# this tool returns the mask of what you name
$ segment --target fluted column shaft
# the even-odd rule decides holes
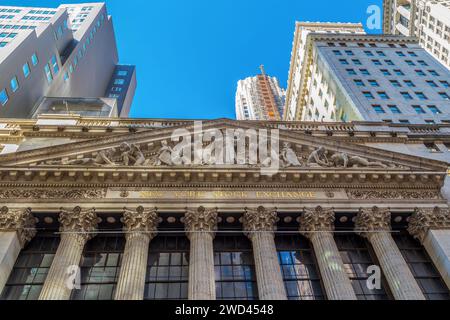
[[[156,234],[158,219],[156,209],[151,211],[147,211],[142,207],[138,207],[136,211],[128,210],[124,211],[124,228],[126,232],[126,243],[117,285],[115,295],[115,300],[143,300],[145,289],[145,281],[147,266],[149,247],[150,241]]]
[[[39,297],[39,300],[66,300],[70,299],[72,289],[72,285],[69,272],[73,271],[73,267],[78,267],[80,262],[84,247],[87,241],[93,237],[97,224],[97,217],[94,209],[83,210],[78,206],[72,211],[63,210],[60,214],[59,219],[60,224],[61,240]]]
[[[78,266],[80,261],[86,240],[83,235],[75,234],[62,234],[60,242],[42,290],[39,297],[39,300],[66,300],[70,299],[71,292],[72,290],[68,282],[68,271],[71,266]]]
[[[217,225],[217,209],[207,210],[201,206],[197,210],[187,210],[185,217],[185,225],[186,233],[190,241],[189,277],[188,288],[188,298],[191,300],[216,300],[213,242]]]
[[[260,206],[257,210],[247,209],[244,215],[244,230],[252,243],[256,274],[258,291],[260,300],[286,300],[287,296],[278,259],[274,238],[275,225],[277,220],[277,215],[275,210],[270,211]]]
[[[310,239],[314,250],[322,280],[325,289],[326,295],[329,300],[356,300],[357,298],[347,273],[346,273],[343,261],[334,239],[333,235],[334,225],[334,211],[331,209],[323,209],[321,206],[313,209],[305,209],[300,219],[300,233]]]
[[[194,300],[212,300],[216,299],[215,284],[214,261],[213,248],[213,238],[210,234],[202,232],[190,234],[190,255],[189,278],[189,299]]]
[[[388,209],[381,209],[374,207],[375,208],[361,210],[356,221],[356,228],[358,232],[369,240],[374,250],[390,289],[393,295],[396,300],[424,300],[425,298],[419,286],[390,233],[391,228],[390,225],[391,215]]]

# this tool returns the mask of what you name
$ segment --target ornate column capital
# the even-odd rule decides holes
[[[16,231],[21,245],[22,247],[36,235],[35,223],[36,221],[31,212],[31,208],[21,209],[11,209],[5,206],[0,209],[0,231]]]
[[[268,231],[273,233],[276,229],[276,223],[278,220],[277,212],[276,208],[271,209],[267,209],[262,206],[255,209],[246,208],[243,217],[243,227],[246,235],[251,239],[252,233],[253,232]]]
[[[334,231],[334,226],[335,216],[333,208],[322,208],[320,205],[315,208],[304,208],[303,213],[300,217],[300,225],[299,230],[301,234],[309,238],[311,237],[313,232],[318,231],[327,231],[331,232]]]
[[[148,210],[141,206],[140,206],[133,210],[124,208],[123,219],[124,227],[124,231],[126,231],[126,238],[137,234],[144,233],[148,236],[150,240],[154,238],[157,234],[157,229],[159,222],[159,218],[157,212],[157,208],[150,209]]]
[[[190,210],[186,207],[185,219],[184,217],[185,230],[189,239],[192,232],[209,232],[213,238],[217,229],[217,225],[218,217],[217,208],[207,209],[201,206],[194,210]]]
[[[447,208],[442,208],[436,207],[434,208],[416,208],[414,213],[410,218],[409,222],[408,231],[412,236],[418,240],[423,243],[427,234],[430,229],[450,229],[450,210]]]
[[[95,208],[83,209],[78,206],[71,210],[66,210],[62,208],[59,217],[60,228],[60,232],[65,233],[72,233],[76,234],[81,237],[80,239],[85,242],[94,237],[94,232],[97,228],[98,218],[95,211]]]
[[[391,231],[391,215],[390,210],[385,208],[381,209],[375,206],[371,208],[361,208],[356,218],[355,224],[355,228],[358,234],[366,237],[372,232],[387,231]]]

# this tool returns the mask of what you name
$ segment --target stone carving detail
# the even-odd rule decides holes
[[[224,159],[216,158],[216,151],[221,154],[226,152],[226,146],[221,150],[216,150],[216,141],[199,144],[203,147],[197,150],[193,142],[180,149],[176,146],[176,142],[162,140],[158,143],[151,142],[142,152],[141,147],[138,143],[129,144],[125,142],[117,147],[101,150],[91,154],[86,154],[77,159],[60,159],[43,161],[38,165],[64,165],[69,166],[73,165],[109,167],[114,166],[173,166],[181,163],[196,166],[223,164]],[[379,161],[373,161],[360,156],[331,151],[322,146],[311,152],[295,150],[289,142],[284,141],[280,150],[270,150],[269,155],[264,159],[249,157],[249,152],[258,153],[258,147],[254,151],[245,140],[245,149],[240,150],[235,140],[234,153],[237,157],[237,164],[242,165],[266,167],[271,166],[274,159],[279,160],[281,168],[294,167],[305,167],[303,166],[326,168],[405,168],[405,167]],[[183,153],[190,148],[191,153],[185,154]],[[193,154],[196,161],[190,161]]]
[[[217,225],[218,217],[217,208],[211,209],[207,209],[201,206],[196,210],[192,210],[186,209],[186,212],[184,220],[185,225],[185,229],[189,238],[191,232],[209,232],[212,236],[217,229]]]
[[[112,148],[98,151],[95,155],[86,155],[82,158],[74,159],[66,159],[50,160],[40,163],[40,165],[74,165],[97,166],[143,166],[149,164],[150,160],[147,160],[140,148],[137,144],[131,144],[124,142],[117,148]]]
[[[319,147],[308,156],[307,165],[313,167],[322,167],[351,168],[358,168],[362,167],[373,168],[405,168],[402,166],[397,166],[393,164],[388,165],[380,161],[371,161],[366,158],[358,156],[350,155],[346,153],[333,153],[330,158],[327,156],[331,153],[323,147]]]
[[[0,191],[0,199],[95,199],[104,198],[106,195],[106,189],[4,189]]]
[[[276,209],[267,209],[261,206],[256,209],[252,209],[246,208],[243,217],[243,227],[246,234],[250,239],[253,232],[258,232],[265,231],[272,232],[276,231],[276,223],[278,220],[277,212]]]
[[[424,241],[427,234],[430,229],[450,229],[450,210],[447,208],[443,209],[443,208],[436,207],[431,209],[416,208],[414,214],[410,218],[408,229],[409,233],[420,241],[420,243]]]
[[[358,234],[368,237],[367,233],[383,231],[391,231],[391,215],[390,210],[385,208],[381,209],[376,206],[372,208],[365,208],[360,210],[356,218],[355,224],[355,228]]]
[[[312,232],[319,231],[327,231],[331,232],[334,231],[334,225],[335,217],[333,208],[326,209],[319,206],[315,208],[305,208],[300,218],[300,233],[309,238],[312,234]]]
[[[411,199],[415,200],[419,199],[441,199],[440,191],[427,191],[429,190],[421,191],[407,191],[385,190],[366,190],[346,190],[347,194],[350,199],[361,200],[367,200],[390,199]]]
[[[150,240],[154,238],[157,234],[157,227],[159,223],[159,218],[157,212],[157,208],[147,210],[140,206],[135,210],[131,210],[124,208],[123,220],[124,226],[124,231],[127,232],[127,238],[135,234],[144,233],[149,236]]]
[[[71,233],[80,236],[80,240],[84,241],[83,243],[94,237],[97,225],[98,219],[94,208],[87,209],[83,209],[78,206],[71,210],[66,210],[62,208],[59,217],[60,228],[60,232],[69,234]]]
[[[35,236],[36,232],[35,227],[35,223],[36,221],[31,212],[31,209],[11,209],[5,206],[0,209],[0,231],[17,231],[20,243],[21,243],[22,247]]]

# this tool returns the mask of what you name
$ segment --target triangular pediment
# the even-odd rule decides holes
[[[251,149],[249,144],[255,142],[247,137],[245,141],[246,154],[243,159],[236,142],[234,153],[235,162],[227,161],[224,154],[222,162],[213,158],[214,143],[202,142],[202,152],[195,161],[195,149],[191,149],[191,162],[187,163],[185,158],[175,164],[171,159],[174,152],[181,152],[172,138],[175,130],[189,132],[193,144],[195,139],[194,132],[196,127],[192,124],[175,127],[155,129],[106,137],[42,148],[0,156],[0,166],[4,167],[75,168],[96,167],[94,168],[110,169],[126,167],[130,169],[157,168],[209,168],[213,167],[228,168],[244,168],[271,167],[275,155],[268,149],[267,158],[259,158],[258,147]],[[345,170],[352,171],[364,169],[383,171],[427,171],[438,172],[445,171],[446,165],[441,162],[368,147],[347,142],[342,142],[332,137],[317,137],[302,133],[281,129],[276,133],[258,123],[253,124],[225,119],[202,122],[202,132],[220,132],[223,137],[223,153],[230,153],[226,148],[227,134],[247,133],[256,135],[258,140],[262,139],[260,133],[268,132],[268,142],[278,132],[279,143],[276,153],[278,157],[280,170]],[[253,153],[258,153],[256,161]]]

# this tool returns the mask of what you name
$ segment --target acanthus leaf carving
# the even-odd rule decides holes
[[[98,218],[94,208],[84,209],[78,206],[71,210],[67,210],[62,208],[58,220],[60,224],[60,231],[63,235],[66,234],[76,236],[80,240],[80,244],[84,245],[84,243],[95,236],[98,222]]]
[[[124,209],[123,217],[124,229],[127,239],[137,234],[143,233],[148,236],[150,240],[154,238],[157,234],[157,228],[159,223],[159,219],[157,211],[157,208],[149,209],[139,206],[136,210],[132,210],[125,208]]]
[[[201,206],[194,210],[186,208],[186,211],[184,219],[185,229],[186,233],[189,238],[191,237],[192,233],[199,232],[205,232],[210,234],[213,238],[217,229],[218,215],[217,208],[209,209]]]
[[[346,192],[349,198],[353,200],[370,200],[393,199],[400,199],[398,200],[409,199],[417,200],[424,199],[441,199],[440,193],[438,190],[434,191],[426,190],[415,191],[401,190],[347,190]]]
[[[414,213],[410,218],[408,228],[408,232],[413,236],[423,243],[429,230],[432,229],[450,229],[450,210],[447,208],[442,208],[437,207],[433,208],[416,208]]]
[[[304,208],[302,215],[300,217],[300,224],[299,231],[305,236],[309,238],[316,232],[334,232],[334,226],[335,216],[333,208],[323,208],[319,206],[315,208]]]
[[[5,206],[0,209],[0,231],[16,231],[21,245],[22,247],[34,237],[36,233],[35,225],[36,221],[33,216],[30,208],[23,209],[9,208]]]
[[[376,232],[390,232],[391,228],[391,213],[389,209],[385,208],[379,208],[375,206],[371,208],[361,208],[356,218],[355,224],[355,228],[358,234],[365,237],[370,237],[370,235]]]
[[[260,205],[257,209],[246,208],[243,217],[243,226],[245,234],[251,239],[254,233],[261,232],[269,232],[273,234],[276,230],[276,222],[278,221],[278,217],[276,208],[272,209],[267,209]]]

